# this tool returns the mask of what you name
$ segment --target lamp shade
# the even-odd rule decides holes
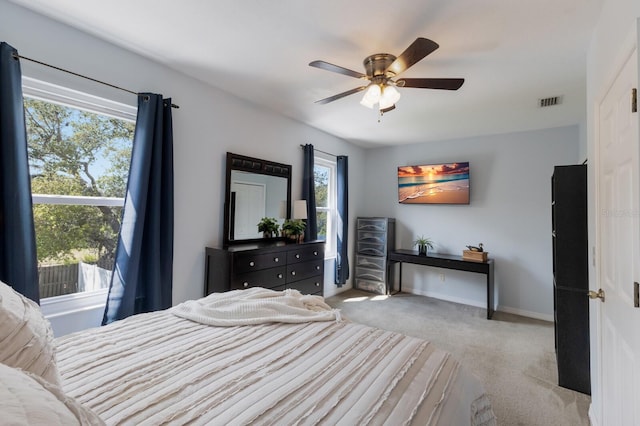
[[[380,110],[389,108],[395,104],[400,98],[400,93],[392,86],[386,86],[384,87],[381,97],[380,95],[379,106]]]
[[[379,85],[371,83],[367,90],[360,103],[364,106],[371,108],[379,101],[381,93],[381,89]]]
[[[296,200],[294,201],[293,210],[293,214],[292,218],[295,219],[307,219],[307,204],[306,200]]]

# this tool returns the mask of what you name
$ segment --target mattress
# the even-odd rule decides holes
[[[214,326],[179,317],[170,310],[138,315],[98,328],[56,338],[57,361],[65,392],[96,412],[108,425],[158,425],[162,424],[227,425],[279,425],[302,424],[353,425],[495,425],[495,417],[481,383],[446,352],[423,340],[346,321],[337,320],[228,326]]]

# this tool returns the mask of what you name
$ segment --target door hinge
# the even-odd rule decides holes
[[[637,88],[632,88],[631,101],[631,112],[633,113],[637,112]]]
[[[640,308],[640,285],[638,282],[634,282],[634,307],[638,308],[639,306]]]

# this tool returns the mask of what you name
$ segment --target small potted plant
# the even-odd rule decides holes
[[[263,238],[271,238],[278,235],[279,226],[275,218],[263,217],[257,225],[258,227],[258,231],[263,233]]]
[[[306,226],[305,222],[300,219],[286,219],[282,226],[282,234],[299,243],[302,239]]]
[[[420,255],[427,255],[428,249],[433,249],[433,241],[429,238],[427,238],[421,235],[413,241],[413,245],[418,247],[419,256]]]

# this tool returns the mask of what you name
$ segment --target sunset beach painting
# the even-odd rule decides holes
[[[458,162],[454,163],[433,164],[413,166],[398,166],[398,197],[399,203],[408,204],[469,204],[470,200],[469,181],[469,162]]]

